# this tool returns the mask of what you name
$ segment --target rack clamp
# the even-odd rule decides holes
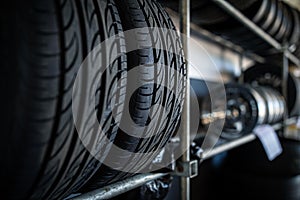
[[[174,173],[174,175],[184,177],[194,178],[195,177],[198,175],[198,168],[199,164],[203,157],[203,149],[200,148],[197,144],[193,142],[190,147],[190,151],[192,160],[187,162],[177,161],[176,167]]]
[[[197,176],[198,176],[198,160],[192,160],[188,162],[177,161],[177,165],[175,170],[172,174],[176,176],[185,177],[193,178]]]

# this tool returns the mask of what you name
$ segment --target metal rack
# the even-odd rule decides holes
[[[285,45],[286,44],[281,44],[269,35],[263,30],[249,19],[233,6],[225,0],[221,1],[214,1],[216,5],[217,5],[240,22],[250,30],[254,33],[258,35],[259,37],[272,46],[279,52],[283,53],[284,57],[288,58],[292,62],[299,67],[300,67],[300,61],[296,56],[291,53]]]
[[[223,142],[219,145],[218,145],[210,151],[205,152],[205,150],[202,155],[202,159],[205,160],[210,158],[218,154],[232,149],[237,147],[255,140],[256,139],[256,135],[252,133],[252,134],[247,135],[235,140],[228,142]],[[273,130],[279,130],[283,128],[285,126],[288,126],[292,124],[296,123],[297,119],[295,118],[290,118],[285,121],[284,125],[282,123],[278,123],[271,126],[275,129]]]
[[[127,179],[107,186],[72,198],[72,200],[95,200],[112,198],[118,195],[131,190],[142,185],[146,183],[171,174],[173,173],[150,173],[148,174],[143,174],[137,175]],[[201,155],[201,161],[208,159],[218,154],[232,149],[237,147],[255,140],[256,136],[254,134],[250,134],[229,142],[222,142],[213,149],[209,151],[204,151]],[[294,124],[296,120],[295,118],[291,118],[286,121],[286,125]],[[283,124],[279,123],[272,126],[276,130],[282,129],[282,125]]]
[[[189,149],[190,141],[190,93],[189,70],[189,63],[187,62],[186,73],[187,77],[185,100],[183,112],[183,127],[182,134],[180,134],[181,147],[184,152],[181,158],[180,162],[183,167],[184,171],[187,171],[190,167],[190,153]],[[188,39],[190,36],[190,0],[180,0],[180,30]],[[180,180],[181,190],[181,200],[189,199],[190,195],[190,179],[189,174],[186,176],[182,176]],[[189,60],[189,44],[187,40],[183,39],[183,48],[185,55],[187,61]],[[187,165],[188,169],[185,169]]]
[[[289,67],[289,62],[293,63],[300,68],[300,59],[290,52],[288,46],[281,44],[269,35],[263,30],[253,22],[245,16],[238,10],[233,6],[225,0],[220,1],[214,1],[214,3],[233,17],[255,34],[266,42],[270,45],[280,53],[282,53],[283,62],[282,71],[283,69],[282,86],[282,92],[284,97],[287,98],[287,87]],[[237,147],[252,141],[256,139],[256,137],[253,133],[232,141],[223,143],[217,146],[210,151],[206,152],[204,151],[202,155],[202,159],[204,160],[223,152]],[[208,38],[214,42],[226,47],[227,48],[235,51],[242,54],[244,50],[240,47],[226,40],[219,36],[213,34],[192,23],[191,22],[191,27],[195,30],[200,32],[203,37]],[[282,122],[271,126],[276,130],[280,130],[287,126],[297,123],[298,116],[294,117],[288,118],[286,113]],[[244,55],[253,60],[261,63],[265,61],[264,58],[258,55],[250,53]]]
[[[287,96],[287,85],[289,61],[293,62],[296,66],[300,67],[300,61],[296,56],[292,54],[286,46],[279,43],[254,23],[246,17],[238,10],[225,0],[220,1],[214,1],[217,5],[260,37],[277,50],[283,54],[283,82],[282,88],[285,99]],[[127,179],[90,192],[68,199],[79,200],[94,200],[111,198],[140,186],[148,182],[165,176],[172,173],[152,173],[148,174],[140,174]],[[191,27],[196,30],[200,30],[204,37],[213,38],[215,42],[219,43],[228,48],[238,50],[235,45],[223,39],[208,32],[193,24],[190,24],[190,0],[180,0],[180,31],[188,37],[190,36],[190,29]],[[256,139],[256,137],[253,133],[229,142],[225,142],[218,145],[213,149],[209,151],[203,151],[201,155],[201,161],[205,160],[225,151],[229,150],[250,142]],[[190,103],[189,99],[190,95],[189,93],[190,89],[189,81],[187,81],[186,95],[186,99],[183,114],[183,133],[180,138],[182,144],[182,148],[187,150],[190,143],[190,122],[189,118],[190,114]],[[181,199],[186,200],[190,199],[190,175],[181,175]],[[282,123],[273,125],[273,128],[277,130],[296,122],[296,118],[287,119],[287,114]],[[191,162],[190,157],[190,152],[188,149],[178,163],[190,167]],[[247,57],[259,62],[264,62],[264,58],[254,54],[248,54]],[[183,40],[183,45],[186,57],[190,56],[188,51],[189,47],[187,42]],[[244,50],[240,49],[240,53]]]
[[[288,95],[288,91],[287,93],[288,88],[287,81],[288,83],[289,63],[290,61],[300,68],[300,59],[298,58],[293,54],[289,51],[289,47],[285,44],[281,44],[269,35],[263,30],[253,22],[245,16],[238,10],[233,6],[225,0],[221,1],[214,1],[216,5],[217,5],[233,17],[240,22],[251,31],[254,33],[270,45],[280,53],[282,54],[283,63],[282,70],[282,93],[284,98],[287,99]],[[287,112],[286,112],[282,121],[282,128],[284,128],[292,119],[292,122],[294,118],[288,120],[288,116]],[[296,124],[296,119],[295,122]]]
[[[131,190],[144,184],[150,181],[155,180],[162,177],[167,175],[167,173],[158,173],[154,174],[143,174],[134,176],[123,181],[120,181],[116,183],[107,186],[87,193],[81,195],[75,196],[77,197],[72,198],[72,200],[92,200],[107,199],[112,198],[118,195]]]

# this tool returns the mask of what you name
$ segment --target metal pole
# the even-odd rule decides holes
[[[243,66],[244,54],[242,53],[240,53],[239,58],[239,66],[240,72],[239,81],[238,79],[239,83],[243,84],[244,82],[244,71]]]
[[[184,52],[187,63],[186,64],[186,72],[187,78],[186,87],[185,102],[184,106],[182,119],[183,127],[182,133],[180,135],[181,145],[182,150],[186,150],[182,156],[181,161],[184,162],[189,162],[190,160],[190,153],[189,149],[190,141],[190,91],[189,68],[189,62],[188,64],[189,56],[189,46],[188,42],[190,35],[190,0],[180,0],[180,30],[182,34],[183,34],[185,38],[182,38]],[[181,177],[181,199],[184,200],[189,200],[190,198],[190,178],[188,177]]]
[[[287,50],[284,50],[283,55],[283,60],[282,77],[282,93],[285,99],[286,100],[287,100],[288,94],[287,92],[288,88],[288,81],[289,65],[289,61],[287,57],[286,58],[286,54]]]
[[[109,199],[131,190],[140,186],[150,181],[155,180],[164,176],[168,174],[162,173],[158,173],[156,174],[143,174],[134,176],[123,181],[118,182],[96,190],[89,192],[73,198],[70,199],[72,200],[96,200]]]
[[[287,51],[287,46],[283,47],[285,48],[283,54],[283,58],[282,75],[282,93],[287,103],[288,95],[288,83],[289,65],[289,61],[286,55]],[[285,110],[282,122],[283,126],[282,130],[284,136],[285,126],[286,122],[288,118],[288,109],[286,104],[285,109]]]

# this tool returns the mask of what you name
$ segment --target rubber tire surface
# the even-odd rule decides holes
[[[185,61],[183,57],[183,52],[180,39],[177,34],[168,36],[170,38],[164,38],[162,33],[152,32],[151,28],[139,30],[135,36],[134,36],[138,46],[143,46],[143,48],[127,54],[128,68],[130,69],[136,66],[145,65],[146,70],[138,75],[138,80],[129,80],[139,82],[143,85],[130,97],[126,94],[126,98],[130,98],[130,109],[131,117],[136,124],[143,126],[147,125],[150,116],[158,117],[158,123],[155,127],[159,128],[154,134],[144,139],[133,137],[121,131],[116,137],[114,144],[130,152],[148,152],[160,149],[167,143],[175,131],[179,121],[184,98],[186,79]],[[130,30],[135,28],[158,27],[176,30],[170,18],[158,2],[151,0],[117,0],[117,5],[124,30]],[[123,155],[112,155],[107,158],[120,165],[120,169],[112,169],[108,166],[102,165],[91,181],[87,184],[83,191],[88,191],[126,178],[133,175],[131,173],[121,172],[123,166],[131,165],[139,162]],[[149,109],[155,104],[161,104],[165,109],[153,109],[152,114]],[[163,64],[173,70],[164,70],[156,64]],[[170,91],[165,87],[160,86],[160,81],[164,81],[172,91]],[[161,50],[162,47],[171,51],[169,52]],[[171,52],[180,52],[179,56]],[[146,40],[149,35],[152,41]],[[174,71],[180,72],[175,75]],[[159,84],[151,84],[153,82]],[[179,97],[176,100],[175,96]],[[143,135],[145,133],[138,133]]]
[[[91,156],[81,143],[74,127],[72,115],[72,93],[73,83],[77,72],[83,60],[92,49],[103,40],[122,31],[119,16],[113,0],[73,0],[31,0],[24,2],[19,0],[9,2],[1,6],[1,24],[0,39],[1,45],[0,56],[2,61],[1,72],[1,87],[3,95],[0,100],[5,114],[1,116],[2,129],[1,148],[1,164],[0,168],[1,178],[1,193],[3,199],[60,199],[79,188],[91,177],[101,164]],[[113,136],[117,133],[118,117],[113,120],[109,115],[102,115],[110,98],[115,100],[118,95],[115,106],[122,109],[125,92],[124,85],[116,85],[118,80],[126,78],[126,56],[124,52],[124,40],[120,39],[116,48],[121,55],[112,67],[106,73],[106,84],[99,86],[98,97],[101,101],[97,107],[98,113],[102,120],[107,120],[107,125],[103,129]],[[114,86],[118,89],[108,94],[108,88]],[[108,50],[113,49],[109,45]]]
[[[213,1],[209,0],[191,0],[190,5],[191,3],[191,18],[192,22],[201,25],[205,25],[217,23],[222,22],[226,20],[231,17],[227,14],[227,13],[216,5]],[[233,5],[233,6],[242,11],[250,7],[259,0],[229,0],[227,1]],[[160,3],[164,6],[178,12],[179,8],[179,1],[177,0],[159,0]]]
[[[277,63],[273,65],[271,64],[258,64],[247,69],[244,73],[244,82],[252,84],[250,83],[256,82],[260,85],[268,86],[273,88],[282,93],[281,86],[280,88],[282,73],[282,71],[279,64]],[[288,78],[288,86],[289,90],[288,91],[287,104],[289,115],[290,116],[294,116],[298,115],[300,108],[299,109],[300,89],[300,83],[299,78],[295,77],[296,76],[291,73],[289,73]],[[270,76],[269,80],[263,77],[267,74],[271,75]]]
[[[207,0],[203,1],[199,1],[195,0],[191,2],[191,18],[193,22],[199,25],[210,25],[223,22],[230,18],[230,15],[229,15],[212,1]],[[258,0],[252,0],[248,1],[244,0],[229,0],[228,2],[236,8],[241,11],[243,11],[254,5]]]

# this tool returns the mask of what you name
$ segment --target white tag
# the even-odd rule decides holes
[[[254,130],[254,132],[257,136],[261,142],[264,148],[268,158],[271,162],[273,160],[282,153],[282,147],[279,140],[277,135],[275,131],[272,126],[268,125],[263,125],[256,127]]]
[[[153,158],[155,159],[151,162],[154,163],[161,163],[162,162],[165,151],[165,148],[163,148],[160,153],[155,157],[157,158]]]
[[[297,120],[296,126],[299,130],[300,128],[300,116]]]

